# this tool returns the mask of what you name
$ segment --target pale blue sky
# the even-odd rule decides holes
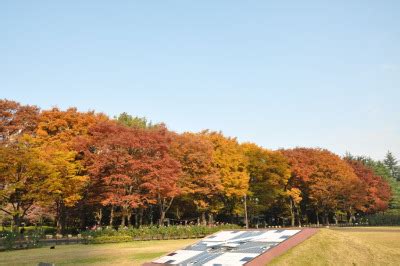
[[[400,158],[400,1],[274,1],[223,1],[10,1],[0,1],[0,98],[6,98],[46,108],[57,105],[62,108],[76,106],[81,110],[95,109],[111,116],[125,111],[134,115],[145,116],[155,122],[164,121],[173,131],[196,131],[207,128],[219,130],[242,141],[252,141],[269,148],[304,146],[327,148],[339,154],[349,151],[381,159],[389,148]]]

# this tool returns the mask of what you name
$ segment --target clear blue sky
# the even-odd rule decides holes
[[[376,158],[382,158],[389,148],[400,158],[400,1],[273,1],[191,1],[10,1],[0,1],[0,97],[16,100],[26,104],[35,104],[43,108],[76,106],[81,110],[95,109],[111,116],[125,111],[133,115],[146,116],[154,122],[164,121],[173,131],[196,131],[207,128],[223,131],[226,135],[237,136],[240,141],[252,141],[269,148],[304,146],[327,148],[339,154],[349,151],[355,154],[366,154]]]

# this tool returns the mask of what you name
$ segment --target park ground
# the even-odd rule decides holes
[[[400,265],[400,227],[360,227],[357,228],[320,229],[318,233],[271,262],[271,265]],[[196,239],[180,240],[142,241],[125,243],[89,245],[68,245],[56,246],[55,250],[48,247],[36,249],[0,252],[0,265],[36,265],[40,262],[51,262],[57,265],[139,265],[174,250],[185,246],[197,241]]]

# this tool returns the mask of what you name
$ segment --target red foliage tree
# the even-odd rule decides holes
[[[35,131],[38,121],[39,112],[39,108],[35,106],[22,105],[14,101],[4,100],[0,99],[0,142],[7,141],[16,140],[17,136],[27,133],[27,134],[31,134]]]
[[[337,213],[346,212],[351,218],[356,210],[364,210],[365,194],[365,189],[362,188],[362,184],[355,174],[352,168],[343,160],[338,156],[327,150],[306,148],[296,148],[283,151],[291,166],[292,176],[289,180],[289,186],[293,188],[299,188],[306,197],[302,199],[315,211],[317,223],[319,223],[319,214],[323,214],[327,224],[328,222],[329,214],[333,213],[337,222]]]
[[[374,213],[387,210],[391,196],[391,190],[389,184],[381,177],[375,174],[373,170],[359,161],[347,159],[348,164],[352,167],[355,173],[360,180],[367,191],[366,200],[366,213]]]
[[[180,164],[169,155],[169,145],[170,141],[166,128],[162,126],[149,129],[132,128],[110,121],[94,125],[89,132],[89,138],[83,141],[83,150],[91,180],[90,184],[103,205],[122,208],[122,225],[125,225],[125,217],[129,218],[134,208],[144,207],[148,204],[158,204],[160,213],[160,225],[164,222],[166,212],[170,207],[175,196],[179,195],[178,181],[180,174]]]

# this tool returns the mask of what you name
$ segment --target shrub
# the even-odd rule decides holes
[[[125,235],[119,235],[117,236],[101,236],[94,238],[89,238],[87,241],[88,244],[96,244],[111,243],[124,242],[128,242],[132,241],[132,237]]]
[[[205,236],[224,229],[237,229],[242,228],[236,225],[222,225],[213,227],[193,225],[195,226],[181,226],[169,226],[163,227],[151,226],[136,228],[125,228],[117,230],[109,228],[99,229],[101,230],[86,231],[82,233],[83,237],[85,238],[87,243],[99,243],[122,242],[137,240],[164,239],[189,238],[196,238]]]
[[[373,214],[375,215],[370,215],[366,217],[367,220],[369,225],[377,226],[382,225],[400,225],[400,215],[398,214]]]
[[[9,250],[13,248],[15,244],[18,239],[19,235],[17,233],[10,231],[1,231],[0,234],[1,245],[7,250]]]

